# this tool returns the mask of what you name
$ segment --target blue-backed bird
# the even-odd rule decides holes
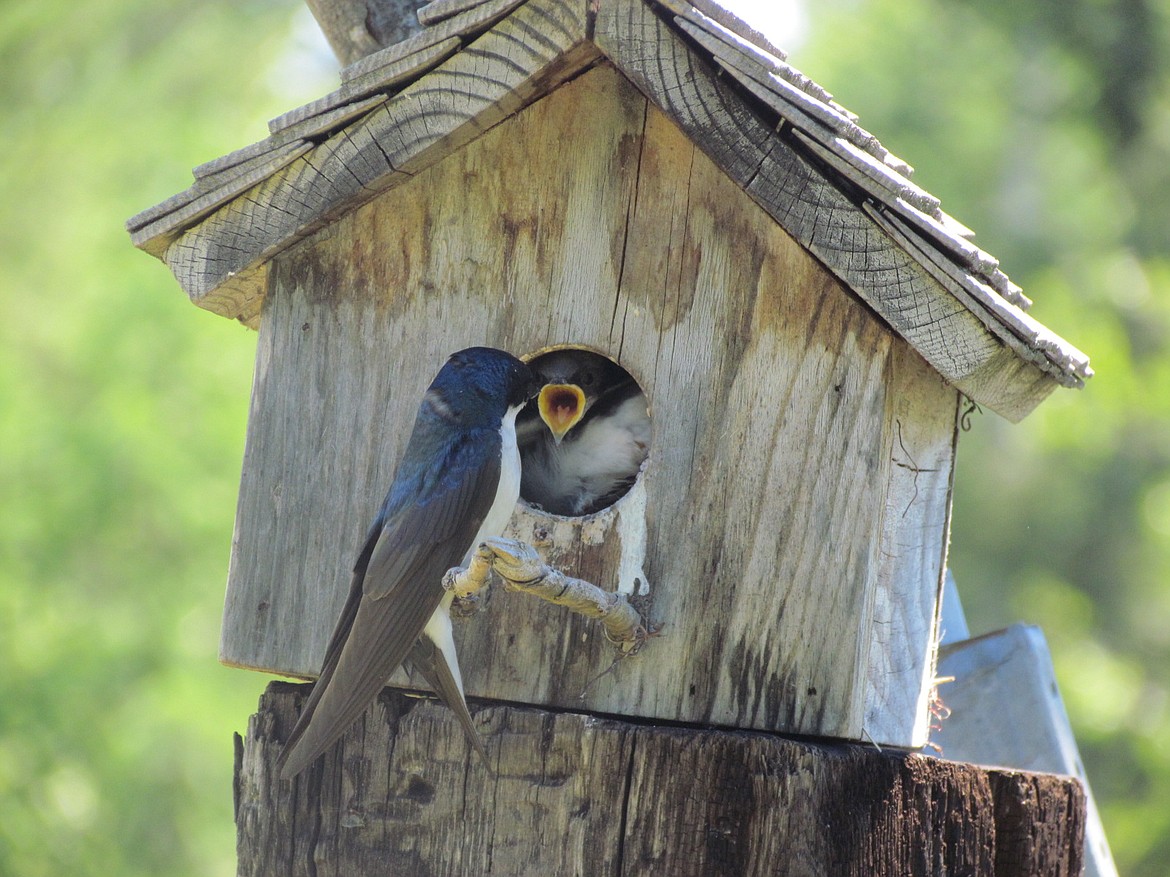
[[[574,516],[586,515],[611,505],[631,487],[648,452],[651,430],[646,398],[635,380],[623,368],[600,354],[581,349],[560,349],[533,359],[530,364],[543,386],[537,396],[521,413],[516,426],[522,462],[521,495],[525,500],[555,514]]]
[[[511,354],[477,346],[451,355],[424,395],[402,459],[385,500],[370,529],[355,564],[349,594],[329,642],[321,674],[303,708],[280,756],[281,777],[290,778],[299,773],[347,730],[375,698],[393,672],[408,658],[459,720],[473,746],[486,761],[486,753],[466,707],[449,614],[452,596],[442,588],[442,577],[449,568],[466,562],[481,540],[501,534],[519,497],[520,467],[515,428],[516,415],[539,387],[529,367]]]

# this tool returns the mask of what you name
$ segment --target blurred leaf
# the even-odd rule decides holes
[[[5,251],[0,277],[0,503],[6,511],[0,546],[0,663],[5,668],[0,732],[0,874],[225,875],[235,873],[231,799],[232,729],[243,729],[264,679],[217,666],[218,622],[230,545],[255,342],[253,333],[192,307],[163,266],[133,248],[123,227],[126,218],[190,184],[190,167],[265,136],[265,120],[322,91],[322,83],[296,101],[274,91],[267,72],[281,60],[302,7],[289,2],[187,3],[127,0],[79,5],[51,2],[0,5],[0,105],[6,131],[6,161],[0,165],[0,235]]]

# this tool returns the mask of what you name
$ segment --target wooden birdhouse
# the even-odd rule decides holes
[[[940,588],[945,568],[958,420],[972,403],[1018,421],[1058,387],[1079,387],[1091,373],[1085,357],[1027,315],[1028,300],[894,156],[764,38],[707,0],[487,0],[478,4],[438,1],[422,12],[423,32],[345,68],[339,90],[272,121],[268,139],[195,169],[195,186],[129,221],[134,243],[165,261],[194,303],[259,330],[258,355],[220,650],[224,663],[287,676],[316,676],[365,531],[391,481],[423,390],[450,352],[487,344],[527,358],[561,346],[586,348],[621,364],[644,390],[653,424],[648,458],[632,490],[611,506],[586,517],[554,516],[521,502],[509,528],[565,571],[630,595],[662,635],[606,675],[614,651],[589,621],[500,592],[455,629],[470,698],[695,726],[786,732],[912,748],[926,742]],[[400,670],[391,685],[426,688]]]

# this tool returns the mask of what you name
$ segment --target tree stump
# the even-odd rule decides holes
[[[469,749],[454,718],[438,704],[389,689],[335,747],[293,782],[279,781],[274,762],[310,686],[271,683],[250,723],[246,742],[237,737],[236,813],[240,875],[544,875],[664,875],[824,875],[869,877],[931,875],[1070,876],[1082,873],[1084,800],[1080,785],[1069,777],[989,769],[855,744],[815,742],[755,732],[663,726],[596,716],[503,705],[480,706],[476,715],[492,761],[490,772]]]

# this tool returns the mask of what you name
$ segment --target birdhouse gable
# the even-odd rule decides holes
[[[622,72],[782,226],[882,317],[952,384],[974,400],[1016,421],[1057,386],[1080,386],[1091,373],[1086,356],[1027,315],[1029,301],[989,255],[970,242],[970,231],[941,210],[938,200],[911,181],[912,167],[890,153],[821,87],[790,66],[776,46],[711,0],[651,4],[642,0],[488,0],[441,4],[421,16],[429,25],[419,34],[346,67],[338,90],[272,121],[268,139],[197,168],[194,186],[128,221],[134,243],[166,261],[196,304],[255,326],[266,291],[265,276],[271,256],[382,191],[389,190],[604,57]]]

